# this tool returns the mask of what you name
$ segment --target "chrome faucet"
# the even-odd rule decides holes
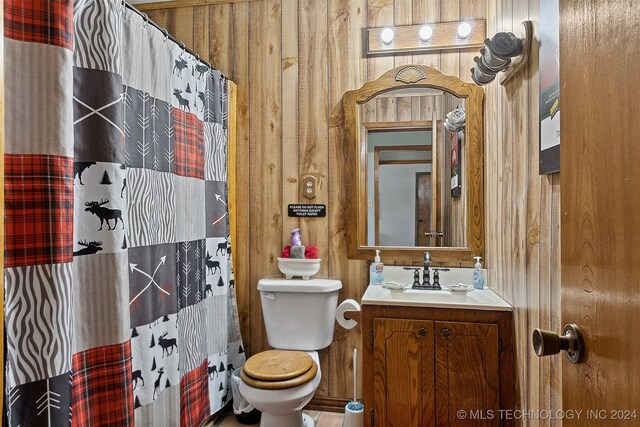
[[[424,253],[423,264],[423,280],[420,284],[419,277],[419,267],[404,267],[405,270],[414,270],[414,278],[412,286],[412,289],[435,290],[440,290],[442,289],[439,283],[439,271],[449,271],[449,268],[433,268],[434,272],[434,278],[433,285],[430,281],[430,271],[431,257],[428,251]]]
[[[431,287],[430,278],[429,266],[431,262],[431,257],[429,251],[426,251],[424,255],[423,262],[423,281],[422,286],[425,287]]]
[[[423,260],[423,283],[420,283],[419,274],[420,267],[404,267],[404,269],[410,270],[414,270],[414,278],[412,286],[412,289],[432,289],[430,282],[429,266],[431,262],[430,252],[426,251]]]

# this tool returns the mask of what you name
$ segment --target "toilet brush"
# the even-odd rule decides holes
[[[354,390],[354,399],[346,405],[343,427],[362,427],[363,423],[364,406],[361,402],[357,401],[357,349],[354,348],[353,353],[353,368]]]

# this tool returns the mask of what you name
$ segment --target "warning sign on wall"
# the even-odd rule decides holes
[[[288,204],[288,217],[326,217],[326,205],[322,204]]]

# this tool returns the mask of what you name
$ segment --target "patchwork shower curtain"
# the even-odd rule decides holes
[[[98,425],[197,426],[225,403],[229,395],[231,372],[244,361],[236,308],[229,237],[226,190],[227,80],[218,72],[205,66],[117,0],[5,0],[5,86],[6,124],[5,233],[6,415],[10,426]]]

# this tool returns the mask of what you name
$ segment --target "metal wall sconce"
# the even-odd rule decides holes
[[[480,86],[485,85],[493,81],[499,72],[504,71],[504,75],[500,78],[500,84],[504,85],[520,70],[525,66],[529,56],[533,34],[533,27],[531,21],[526,21],[521,24],[524,26],[524,38],[520,39],[515,34],[508,32],[500,32],[496,34],[490,39],[484,39],[485,46],[480,51],[481,56],[474,57],[477,66],[471,69],[471,76],[473,81]]]
[[[393,26],[367,29],[367,54],[373,55],[406,52],[429,51],[481,47],[486,35],[485,20],[462,21],[403,26]]]

